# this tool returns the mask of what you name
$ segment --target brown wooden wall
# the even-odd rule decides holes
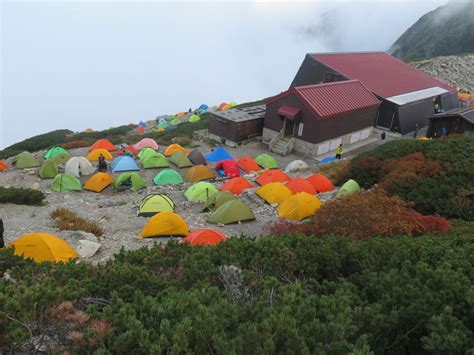
[[[240,142],[261,135],[263,130],[264,118],[261,118],[248,121],[240,122],[236,122],[224,119],[209,112],[209,125],[208,129],[209,133],[216,135],[235,142]]]
[[[293,94],[292,95],[282,98],[271,103],[266,106],[266,113],[264,127],[268,128],[275,131],[280,131],[283,126],[283,119],[277,113],[279,108],[283,105],[288,105],[298,107],[301,111],[298,117],[295,121],[295,137],[314,144],[345,135],[346,134],[366,128],[374,125],[377,109],[377,107],[373,108],[358,110],[358,111],[329,118],[319,119]],[[302,137],[297,135],[299,122],[304,124]]]

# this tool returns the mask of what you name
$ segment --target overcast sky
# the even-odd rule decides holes
[[[447,2],[430,0],[350,2],[286,2],[280,1],[216,2],[60,1],[1,1],[1,95],[0,148],[36,134],[62,128],[80,131],[86,128],[100,129],[154,118],[157,114],[174,113],[205,103],[212,105],[225,101],[241,102],[263,98],[287,89],[306,52],[385,50],[412,24],[425,13]]]

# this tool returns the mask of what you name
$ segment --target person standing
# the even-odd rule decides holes
[[[340,144],[336,149],[336,154],[335,158],[338,160],[340,160],[342,155],[343,147],[342,149],[342,144]]]
[[[418,135],[419,129],[418,125],[416,123],[415,128],[415,129],[413,137],[414,138],[416,139]]]
[[[382,141],[385,140],[386,136],[386,132],[384,131],[382,131],[381,135],[381,139]]]
[[[0,218],[0,248],[4,248],[5,244],[3,234],[4,234],[4,230],[3,219]]]

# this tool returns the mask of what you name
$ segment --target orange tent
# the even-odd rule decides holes
[[[315,174],[305,179],[309,181],[318,193],[331,191],[335,188],[332,182],[325,176],[321,174]]]
[[[97,173],[87,180],[83,187],[84,190],[87,190],[95,192],[100,192],[110,185],[114,183],[114,180],[112,176],[107,173],[99,172]]]
[[[223,103],[225,102],[221,103],[218,107],[218,110],[222,110],[227,104],[228,103]]]
[[[139,133],[143,133],[145,132],[145,128],[141,126],[138,126],[136,129],[137,132]]]
[[[225,184],[221,186],[220,190],[223,191],[227,191],[237,195],[243,192],[244,191],[242,190],[254,188],[253,187],[247,180],[242,177],[236,177],[229,180],[228,180]]]
[[[97,141],[89,148],[89,150],[90,152],[97,149],[103,149],[109,151],[114,151],[117,149],[115,145],[114,145],[107,139],[101,139]]]
[[[109,151],[102,149],[95,149],[88,154],[86,158],[90,161],[98,161],[101,154],[102,154],[106,161],[107,160],[113,160],[113,157]]]
[[[176,116],[181,118],[185,116],[186,115],[185,112],[178,112]]]
[[[180,151],[184,153],[186,155],[190,153],[191,152],[178,144],[172,144],[168,146],[164,152],[164,155],[168,157],[169,157],[175,153],[175,152]]]
[[[2,171],[7,170],[9,166],[8,165],[8,164],[2,161],[0,161],[0,171]]]
[[[280,170],[276,169],[272,169],[274,170],[270,170],[266,171],[259,175],[255,181],[260,185],[264,185],[273,182],[288,182],[291,178],[286,174]]]
[[[245,156],[238,160],[237,163],[240,169],[247,173],[250,173],[254,171],[258,171],[262,169],[259,166],[253,158],[249,156]]]
[[[303,178],[292,178],[286,185],[290,190],[294,194],[301,192],[305,192],[311,195],[315,195],[317,193],[314,187],[313,186],[307,179]]]
[[[216,245],[223,241],[224,241],[228,238],[224,234],[216,230],[208,229],[203,229],[194,231],[186,236],[186,237],[182,239],[181,243],[189,243],[192,245]]]

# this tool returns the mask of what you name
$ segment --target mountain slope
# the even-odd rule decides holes
[[[389,51],[393,55],[404,60],[409,60],[470,52],[474,52],[474,2],[469,1],[467,2],[451,2],[424,15],[404,33],[399,38],[392,46]]]

